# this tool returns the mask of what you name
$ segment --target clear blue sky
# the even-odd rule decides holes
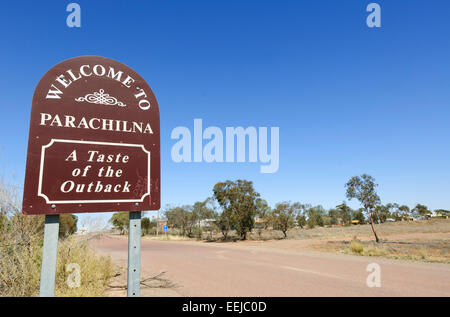
[[[367,173],[377,178],[382,201],[413,205],[419,202],[434,208],[450,208],[450,57],[450,2],[417,0],[377,1],[382,7],[382,28],[372,30],[366,26],[366,6],[371,1],[297,0],[293,1],[231,0],[129,1],[79,0],[82,12],[82,27],[70,29],[66,25],[66,5],[72,1],[10,1],[2,4],[0,12],[1,47],[0,52],[0,108],[0,174],[9,179],[14,172],[17,185],[23,185],[31,101],[34,88],[45,72],[58,62],[80,55],[99,55],[119,60],[139,72],[151,86],[158,100],[161,114],[162,205],[192,203],[211,195],[214,183],[228,179],[243,178],[254,181],[255,188],[272,205],[279,201],[290,200],[333,207],[345,199],[344,183],[352,176]],[[193,118],[203,118],[203,126],[280,126],[280,168],[276,174],[260,174],[259,164],[215,163],[173,163],[169,152],[175,141],[170,138],[171,130],[178,126],[193,127]]]

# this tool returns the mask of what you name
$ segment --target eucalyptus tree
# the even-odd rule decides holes
[[[409,207],[405,205],[402,205],[398,207],[399,212],[401,216],[402,220],[409,219],[409,218],[411,215],[411,211]]]
[[[347,205],[345,201],[341,204],[336,206],[336,210],[338,211],[339,216],[345,226],[351,224],[352,216],[352,209]]]
[[[299,203],[282,202],[277,204],[272,212],[271,221],[275,230],[280,230],[283,234],[285,239],[287,236],[287,231],[295,226],[295,222],[296,218],[295,218],[301,208],[301,204]]]
[[[431,212],[428,208],[427,206],[421,204],[417,204],[412,210],[412,212],[423,217],[425,217],[431,214]]]
[[[222,233],[227,232],[233,226],[240,237],[244,241],[247,237],[247,233],[253,229],[255,222],[255,217],[257,208],[256,201],[259,198],[260,194],[255,191],[251,181],[241,180],[234,181],[226,180],[228,181],[218,183],[213,187],[214,196],[223,210],[220,216],[220,222]]]
[[[352,177],[345,185],[346,189],[346,195],[349,200],[356,198],[362,205],[369,219],[373,233],[375,237],[376,242],[379,242],[379,238],[376,232],[374,227],[372,215],[376,207],[376,206],[380,204],[380,198],[376,191],[376,187],[379,185],[375,183],[375,179],[371,176],[366,174],[362,174],[361,176],[356,176]]]

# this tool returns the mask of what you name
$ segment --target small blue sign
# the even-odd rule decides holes
[[[168,231],[168,226],[166,225],[163,226],[163,231],[166,232]]]

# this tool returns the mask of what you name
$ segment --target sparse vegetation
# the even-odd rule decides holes
[[[413,208],[395,203],[381,204],[380,199],[375,190],[377,186],[373,177],[365,174],[353,177],[345,184],[347,197],[351,199],[355,198],[362,203],[362,207],[355,210],[348,206],[345,201],[333,208],[327,209],[320,205],[314,206],[297,202],[284,202],[276,204],[273,210],[254,188],[252,183],[244,180],[228,181],[215,184],[213,191],[214,195],[202,202],[197,202],[193,205],[187,205],[174,207],[168,206],[163,211],[166,217],[169,229],[168,236],[180,236],[189,238],[204,239],[208,241],[262,240],[280,239],[284,238],[301,239],[318,229],[324,236],[337,231],[344,230],[348,226],[369,224],[376,241],[380,241],[378,234],[383,234],[383,230],[379,231],[379,225],[388,222],[408,222],[420,219],[432,219],[432,213],[426,206],[418,204]],[[117,221],[116,228],[126,227],[126,223],[118,221],[119,213],[113,215],[111,222]],[[433,213],[442,218],[448,217],[448,211],[444,209],[438,209]],[[143,234],[154,234],[155,230],[147,230],[143,221]],[[348,229],[358,231],[358,228]],[[325,227],[329,230],[320,230]]]
[[[206,239],[213,242],[221,236],[232,241],[249,239],[258,240],[280,239],[288,237],[292,239],[321,239],[328,242],[316,248],[320,250],[353,254],[364,256],[380,256],[390,258],[449,263],[450,243],[448,239],[401,241],[390,241],[386,240],[390,235],[410,233],[448,233],[450,221],[445,219],[406,221],[412,215],[426,219],[430,218],[431,212],[426,206],[419,204],[410,211],[409,207],[395,204],[377,205],[369,211],[373,214],[373,222],[368,225],[350,225],[352,219],[361,224],[366,221],[362,209],[353,210],[344,203],[328,211],[322,207],[296,203],[279,203],[273,211],[253,188],[252,182],[239,181],[216,184],[214,197],[190,206],[167,208],[166,214],[171,232],[153,239],[173,241],[194,238],[204,238],[203,233],[208,232]],[[21,204],[15,187],[0,183],[0,296],[38,296],[43,237],[44,216],[24,216],[20,209]],[[61,225],[55,293],[58,296],[101,296],[106,289],[110,278],[114,275],[113,265],[108,257],[99,256],[88,246],[87,241],[72,236],[76,229],[77,219],[72,215],[63,215]],[[70,288],[66,282],[69,273],[66,266],[71,263],[78,263],[81,271],[81,287]],[[128,213],[115,213],[110,222],[123,233],[128,228]],[[375,243],[354,238],[368,235],[376,220],[377,230],[385,239]],[[144,217],[142,225],[144,234],[150,234],[157,224]],[[441,218],[449,215],[446,210],[442,209],[438,211]],[[256,215],[261,220],[260,225],[254,230]],[[398,221],[391,223],[385,222],[391,218]]]
[[[26,216],[21,213],[21,205],[16,187],[0,182],[0,296],[37,296],[39,291],[44,222],[44,216]],[[106,282],[113,274],[111,260],[107,257],[98,256],[93,250],[88,247],[86,242],[71,236],[74,231],[74,219],[70,215],[66,218],[68,226],[63,229],[63,236],[67,239],[60,239],[58,251],[57,273],[55,285],[55,296],[101,296],[106,289]],[[81,276],[81,286],[76,288],[70,288],[66,282],[68,276],[67,265],[74,262],[80,266]]]
[[[327,246],[322,246],[321,250],[345,253],[364,256],[381,257],[396,259],[445,263],[450,263],[450,255],[449,257],[450,248],[447,243],[440,241],[380,241],[380,243],[375,244],[369,241],[364,241],[360,242],[352,241],[349,244],[344,241],[340,242],[329,242]]]
[[[314,229],[307,235],[302,235],[302,239],[316,239],[312,248],[316,250],[342,253],[365,256],[382,257],[397,259],[446,263],[450,263],[450,239],[447,235],[450,230],[450,219],[435,219],[433,220],[424,220],[412,222],[385,223],[378,225],[378,231],[386,238],[377,243],[367,239],[371,232],[370,225],[343,227],[339,228],[321,229]]]
[[[109,256],[99,256],[93,249],[89,247],[87,239],[80,239],[73,236],[59,243],[58,251],[57,268],[55,286],[55,296],[84,297],[90,297],[103,296],[108,286],[109,280],[114,276],[115,272],[114,266]],[[70,263],[77,263],[80,267],[81,278],[79,287],[69,287],[67,280],[70,273],[67,270]]]
[[[358,254],[362,254],[364,250],[364,247],[362,243],[356,240],[352,240],[350,243],[350,250],[354,253]]]

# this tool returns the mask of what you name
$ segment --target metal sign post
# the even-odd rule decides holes
[[[127,291],[127,297],[140,297],[140,279],[141,241],[141,212],[129,212],[129,226],[128,249],[128,260]]]
[[[40,284],[40,297],[54,297],[55,281],[56,274],[57,252],[58,245],[59,225],[59,215],[46,215],[45,218],[44,239],[42,259],[41,273]]]

